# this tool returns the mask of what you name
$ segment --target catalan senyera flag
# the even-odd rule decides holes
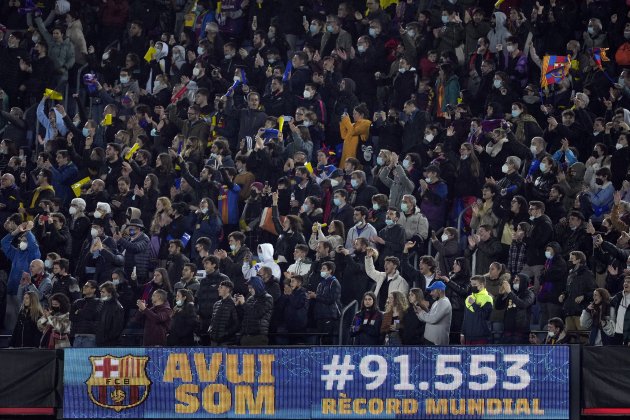
[[[603,69],[603,67],[602,62],[606,61],[610,61],[610,60],[607,56],[606,52],[609,48],[593,48],[592,52],[593,58],[598,67],[598,68]]]
[[[565,78],[569,72],[571,60],[568,56],[547,55],[543,57],[541,72],[541,89],[556,83]]]

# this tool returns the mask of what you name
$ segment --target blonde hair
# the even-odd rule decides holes
[[[155,234],[159,233],[162,226],[162,218],[165,213],[170,213],[172,206],[171,201],[168,197],[162,196],[156,200],[161,203],[164,209],[161,211],[156,210],[152,220],[150,229],[151,233]]]
[[[26,308],[23,301],[21,305],[21,310],[26,310],[29,314],[30,317],[33,322],[37,322],[42,315],[43,315],[43,311],[37,293],[32,291],[27,291],[24,296],[29,296],[29,306]]]
[[[385,311],[386,313],[393,312],[394,308],[397,309],[399,315],[403,315],[406,310],[408,309],[409,305],[407,298],[402,292],[398,291],[394,291],[389,294],[392,296],[392,303],[386,305]]]

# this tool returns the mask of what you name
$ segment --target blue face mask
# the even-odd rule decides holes
[[[394,221],[390,219],[386,219],[385,222],[387,226],[390,226],[394,224]]]
[[[449,21],[449,20],[448,16],[444,16],[444,14],[441,18],[443,24],[447,24]]]
[[[132,237],[133,236],[136,234],[136,230],[134,229],[129,229],[129,233]]]
[[[359,185],[358,181],[354,179],[352,179],[351,182],[351,186],[356,189]]]
[[[324,271],[321,271],[320,274],[322,278],[327,278],[329,277],[329,273]]]
[[[341,200],[337,198],[335,198],[334,197],[333,202],[335,206],[340,206],[341,202]]]
[[[383,166],[384,164],[384,159],[381,157],[377,157],[377,163],[379,166]]]
[[[85,127],[83,127],[82,130],[82,135],[85,137],[89,136],[89,129]]]

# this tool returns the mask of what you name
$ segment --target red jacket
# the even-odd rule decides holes
[[[143,345],[148,347],[151,346],[165,346],[167,342],[167,336],[171,322],[172,310],[168,302],[137,313],[139,317],[144,318],[144,330]]]

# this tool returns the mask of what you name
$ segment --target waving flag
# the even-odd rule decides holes
[[[238,86],[241,85],[247,84],[247,80],[245,71],[243,68],[239,68],[240,80],[235,80],[233,84],[227,91],[225,95],[226,96],[227,96],[231,95]]]
[[[289,80],[293,67],[292,62],[293,61],[289,60],[285,68],[285,70],[282,78],[283,82],[287,82]]]
[[[611,60],[607,57],[606,52],[609,48],[593,48],[592,52],[593,58],[593,59],[599,68],[603,70],[603,67],[602,62],[606,61],[610,61]]]
[[[559,56],[551,55],[553,56],[546,55],[543,59],[541,73],[541,88],[544,88],[550,85],[557,83],[566,77],[569,71],[571,62],[570,58],[567,56]]]

